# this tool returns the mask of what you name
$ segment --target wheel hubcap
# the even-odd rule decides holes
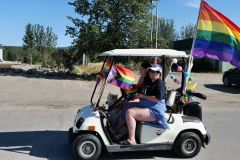
[[[183,147],[184,151],[188,153],[192,153],[196,150],[197,146],[196,140],[195,142],[193,139],[189,139],[187,140],[183,143]]]
[[[94,143],[90,141],[85,141],[87,142],[83,142],[80,146],[80,152],[83,157],[88,158],[94,155],[96,151],[96,147]]]

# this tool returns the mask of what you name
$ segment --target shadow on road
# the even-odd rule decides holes
[[[170,151],[144,151],[146,152],[140,151],[142,152],[131,152],[115,153],[111,155],[111,156],[107,154],[103,154],[100,158],[100,160],[119,160],[130,159],[134,160],[147,159],[154,159],[156,157],[167,158],[171,158],[178,159],[178,158],[174,152]]]
[[[226,93],[236,94],[240,94],[240,86],[236,86],[226,87],[221,84],[205,84],[204,86],[207,88],[215,90]]]
[[[6,150],[4,151],[14,152],[17,154],[28,154],[35,157],[41,158],[45,158],[51,160],[56,160],[60,159],[69,160],[73,159],[72,152],[72,148],[68,143],[67,139],[68,135],[68,132],[64,131],[27,131],[25,132],[0,132],[0,150]]]
[[[68,138],[68,131],[27,131],[25,132],[0,132],[0,150],[5,151],[12,152],[16,153],[16,157],[18,156],[17,154],[27,154],[36,157],[41,158],[45,158],[51,160],[69,160],[73,159],[72,146],[68,142],[67,138]],[[156,157],[176,158],[176,156],[173,152],[169,151],[158,151],[138,152],[134,152],[116,153],[109,155],[105,150],[99,159],[103,160],[107,160],[128,159],[150,159]]]
[[[67,72],[59,71],[47,71],[43,70],[41,71],[34,69],[30,69],[26,71],[21,69],[10,69],[4,70],[0,69],[0,76],[10,76],[31,78],[42,78],[47,79],[64,80],[79,80],[77,79],[84,80],[95,80],[96,76],[97,75],[93,73],[91,74],[82,74],[80,75]]]

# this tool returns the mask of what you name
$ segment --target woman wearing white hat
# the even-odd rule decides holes
[[[166,109],[165,101],[166,95],[166,89],[165,84],[160,78],[162,71],[162,67],[159,65],[154,65],[153,67],[149,68],[149,75],[151,79],[152,83],[147,86],[146,85],[146,89],[145,94],[140,94],[139,92],[136,96],[140,99],[140,101],[137,106],[134,107],[127,110],[125,115],[125,119],[127,124],[129,135],[128,139],[124,141],[121,142],[121,144],[136,144],[135,138],[136,122],[137,121],[141,121],[150,122],[149,124],[154,126],[163,128],[167,129],[168,128],[168,124],[166,119],[164,116]]]

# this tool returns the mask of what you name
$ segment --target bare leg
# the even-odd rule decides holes
[[[135,140],[136,121],[136,120],[141,121],[154,121],[157,119],[150,113],[149,109],[145,108],[133,108],[129,109],[126,113],[126,121],[129,133],[129,137],[128,140],[131,144],[135,144],[136,143]]]

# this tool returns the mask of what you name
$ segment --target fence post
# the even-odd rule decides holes
[[[85,64],[86,56],[84,52],[82,59],[83,57],[83,60],[82,65],[85,66]]]

